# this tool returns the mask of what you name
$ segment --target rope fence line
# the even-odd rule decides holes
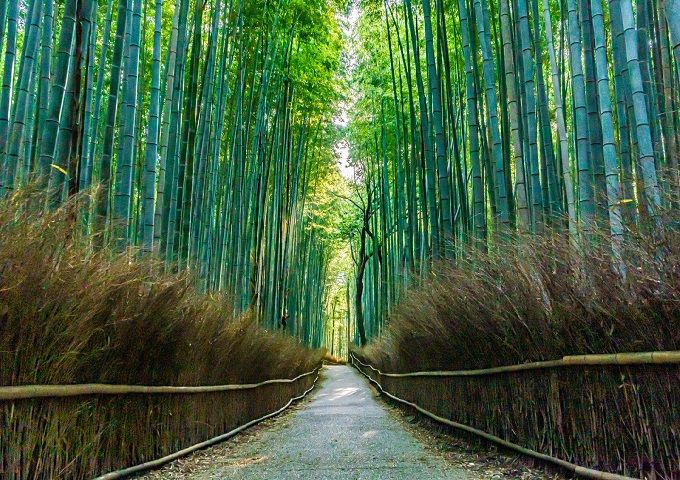
[[[575,366],[615,366],[648,365],[680,364],[680,351],[661,351],[658,352],[624,353],[610,354],[600,354],[565,356],[562,359],[480,369],[449,371],[423,371],[404,373],[386,373],[368,364],[363,363],[353,353],[349,354],[353,359],[363,366],[371,369],[382,376],[394,378],[413,377],[460,377],[479,376],[522,371]]]
[[[227,440],[239,433],[263,421],[281,414],[295,402],[301,400],[314,389],[319,378],[319,373],[321,366],[313,371],[299,376],[292,380],[291,382],[312,374],[316,372],[316,376],[310,388],[309,388],[300,395],[292,398],[282,408],[246,423],[226,433],[191,446],[171,454],[155,460],[109,473],[95,478],[94,480],[115,480],[129,477],[140,473],[146,471],[157,469],[164,465],[202,449],[212,446]]]
[[[400,398],[386,390],[380,383],[362,370],[358,365],[369,368],[379,375],[387,377],[463,377],[487,375],[501,373],[581,365],[585,366],[636,365],[671,364],[680,364],[680,350],[669,352],[650,352],[630,354],[590,355],[584,355],[565,357],[559,360],[492,368],[488,369],[441,372],[417,372],[402,374],[384,373],[371,365],[361,361],[354,354],[350,352],[350,360],[353,366],[372,383],[376,386],[381,393],[393,400],[413,408],[422,414],[438,422],[472,434],[527,456],[556,465],[579,476],[592,479],[609,480],[635,480],[634,478],[588,468],[517,445],[501,438],[470,426],[456,422],[438,415],[413,402]]]
[[[252,384],[240,384],[205,386],[153,386],[131,385],[96,384],[50,385],[39,385],[5,386],[0,387],[0,401],[7,401],[42,398],[59,398],[89,395],[115,395],[138,394],[187,394],[216,393],[229,391],[254,389],[273,384],[287,384],[296,382],[300,379],[318,372],[318,368],[312,371],[302,374],[292,379],[274,379]]]

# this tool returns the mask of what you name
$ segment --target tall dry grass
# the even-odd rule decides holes
[[[293,378],[320,365],[324,352],[309,350],[289,336],[260,328],[246,315],[236,318],[227,295],[202,295],[196,292],[188,275],[160,275],[161,265],[151,260],[136,260],[133,253],[115,255],[109,250],[92,251],[90,237],[83,235],[75,213],[78,199],[56,211],[42,212],[43,195],[27,190],[0,204],[0,385],[102,383],[156,385],[203,385],[258,382],[275,378]],[[227,431],[277,409],[310,386],[315,378],[308,376],[294,383],[269,385],[253,390],[191,395],[144,395],[88,396],[59,399],[0,401],[0,477],[9,479],[48,478],[86,479],[116,469],[154,459]]]
[[[31,204],[40,204],[39,195],[23,193],[0,205],[0,385],[85,383],[89,382],[158,385],[186,385],[254,382],[274,378],[288,378],[310,370],[320,362],[323,353],[308,350],[291,337],[259,328],[247,315],[235,319],[229,298],[225,295],[200,295],[192,286],[192,279],[184,275],[162,275],[160,266],[152,261],[133,260],[128,254],[114,255],[107,249],[94,253],[89,247],[89,239],[73,229],[73,203],[53,212],[44,212]]]
[[[565,355],[666,350],[680,350],[680,232],[676,218],[666,214],[662,228],[654,234],[643,231],[629,232],[623,251],[625,278],[619,275],[612,261],[611,249],[602,230],[593,232],[591,240],[576,250],[563,235],[555,233],[538,237],[516,235],[497,241],[491,252],[469,251],[464,259],[438,263],[431,274],[404,295],[404,299],[394,310],[385,334],[362,351],[361,355],[387,371],[406,371],[436,369],[472,369],[560,358]]]

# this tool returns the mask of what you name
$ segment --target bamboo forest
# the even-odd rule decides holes
[[[0,0],[0,479],[232,478],[239,479],[600,479],[680,480],[680,0]]]

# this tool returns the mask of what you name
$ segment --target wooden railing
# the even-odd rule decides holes
[[[197,386],[152,386],[100,384],[3,386],[0,390],[0,477],[9,480],[28,478],[118,479],[152,469],[198,450],[228,439],[244,429],[280,413],[312,390],[319,376],[319,368],[290,379],[276,379],[250,384]]]
[[[118,395],[141,394],[187,394],[214,393],[230,391],[255,389],[268,385],[293,383],[304,377],[316,374],[316,370],[299,375],[292,379],[274,379],[252,384],[213,385],[209,386],[151,386],[108,384],[43,385],[0,386],[0,401],[42,398],[60,398],[91,395]]]
[[[630,479],[632,474],[642,477],[646,474],[668,479],[680,479],[680,351],[567,356],[557,360],[472,370],[395,373],[384,372],[353,354],[350,362],[388,397],[413,408],[436,421],[485,439],[528,456],[552,463],[583,477],[610,480]]]

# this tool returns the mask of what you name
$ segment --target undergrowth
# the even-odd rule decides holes
[[[536,236],[515,235],[495,240],[489,252],[471,250],[461,259],[438,262],[430,273],[403,295],[403,301],[394,308],[384,335],[357,353],[387,371],[409,371],[443,369],[472,369],[556,359],[565,355],[673,350],[680,350],[680,236],[677,219],[666,216],[657,232],[629,231],[622,255],[626,274],[621,276],[613,266],[611,249],[604,231],[596,231],[576,249],[564,234],[553,233]]]
[[[323,352],[309,350],[289,336],[260,328],[246,315],[235,317],[228,296],[220,294],[204,295],[197,293],[189,275],[162,275],[162,265],[152,260],[139,260],[134,253],[116,255],[109,249],[94,251],[91,247],[92,237],[79,233],[81,229],[74,213],[77,199],[55,211],[42,211],[42,195],[24,191],[0,205],[0,385],[98,383],[161,385],[180,385],[246,383],[275,378],[289,378],[310,370],[320,363]]]

